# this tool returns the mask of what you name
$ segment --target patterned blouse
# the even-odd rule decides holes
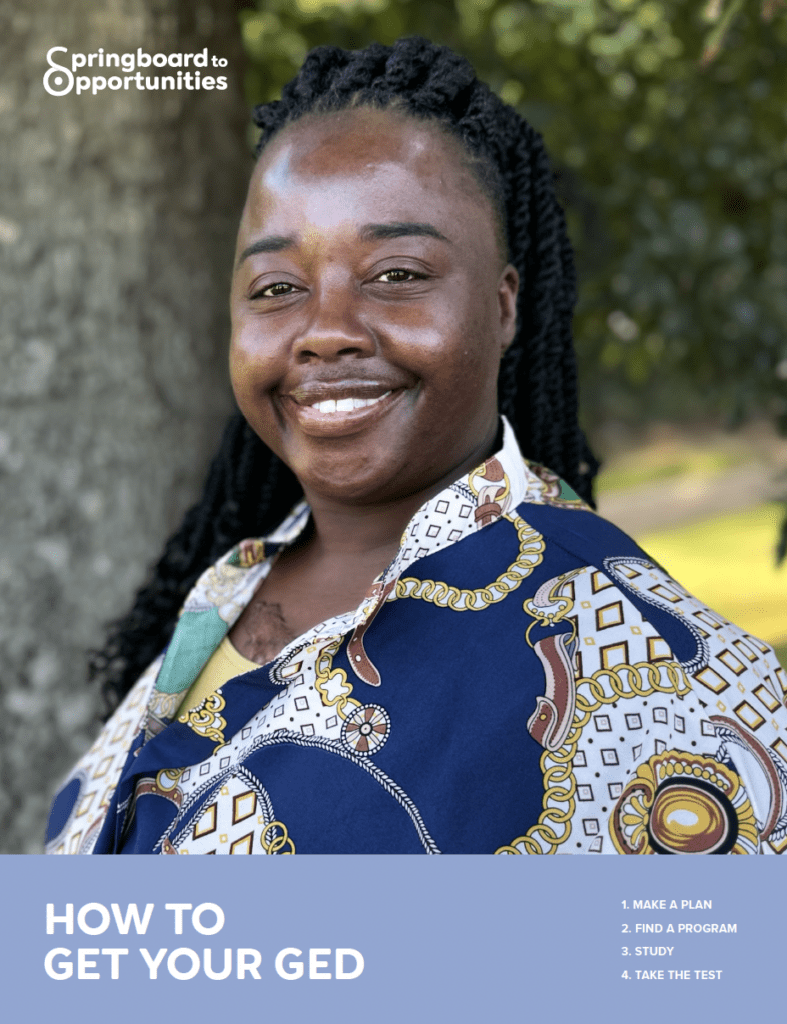
[[[269,571],[275,554],[296,538],[308,522],[309,508],[301,504],[270,537],[243,541],[203,574],[188,597],[168,649],[149,667],[61,787],[51,808],[46,851],[56,853],[186,854],[397,853],[781,853],[787,849],[787,679],[770,646],[733,625],[694,598],[620,530],[591,512],[555,474],[524,460],[507,422],[501,451],[422,506],[409,523],[395,558],[356,610],[320,623],[289,644],[271,663],[243,672],[182,712],[182,699]]]

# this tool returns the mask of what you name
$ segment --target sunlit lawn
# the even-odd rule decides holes
[[[784,514],[784,506],[774,503],[739,512],[731,513],[676,528],[661,530],[637,538],[638,542],[686,588],[705,603],[756,636],[775,646],[783,666],[787,664],[787,563],[777,570],[774,563],[774,550],[778,527]]]
[[[612,465],[604,467],[598,482],[598,492],[627,490],[661,481],[688,476],[716,476],[745,462],[746,455],[738,451],[731,451],[690,445],[682,437],[678,443],[673,439],[650,445],[645,451],[638,449],[626,455],[616,457]]]

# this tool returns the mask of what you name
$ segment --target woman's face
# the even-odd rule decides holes
[[[357,505],[394,501],[445,484],[487,456],[497,429],[496,387],[500,358],[515,334],[516,271],[501,258],[492,207],[465,164],[459,144],[433,127],[388,111],[358,110],[303,119],[281,133],[263,152],[253,175],[239,233],[231,298],[231,376],[238,405],[255,432],[295,472],[308,496]]]

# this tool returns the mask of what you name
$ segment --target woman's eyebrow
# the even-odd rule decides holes
[[[454,244],[433,226],[427,223],[417,222],[389,222],[391,223],[371,224],[364,225],[359,232],[360,238],[365,241],[372,241],[411,236],[428,236],[452,244]]]
[[[449,244],[454,244],[431,224],[420,222],[391,222],[378,224],[367,224],[360,229],[359,236],[364,241],[375,241],[410,236],[425,236],[432,237]],[[256,254],[278,252],[296,245],[296,239],[292,236],[279,236],[275,235],[261,238],[250,244],[239,256],[236,266],[240,266],[246,258]]]
[[[279,252],[296,244],[296,239],[292,236],[276,236],[275,235],[261,238],[250,244],[241,254],[238,259],[236,267],[238,266],[247,258],[252,255],[263,253]]]

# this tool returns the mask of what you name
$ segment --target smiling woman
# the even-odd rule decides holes
[[[589,508],[595,464],[578,427],[571,321],[575,288],[572,256],[540,137],[478,81],[464,59],[421,39],[351,53],[327,47],[312,53],[282,99],[255,112],[263,135],[239,231],[231,300],[231,377],[241,415],[231,421],[201,500],[172,540],[129,616],[117,625],[96,668],[108,694],[122,699],[98,740],[72,772],[54,802],[47,839],[50,852],[139,853],[756,853],[787,849],[787,681],[771,650],[695,600],[626,536]]]

